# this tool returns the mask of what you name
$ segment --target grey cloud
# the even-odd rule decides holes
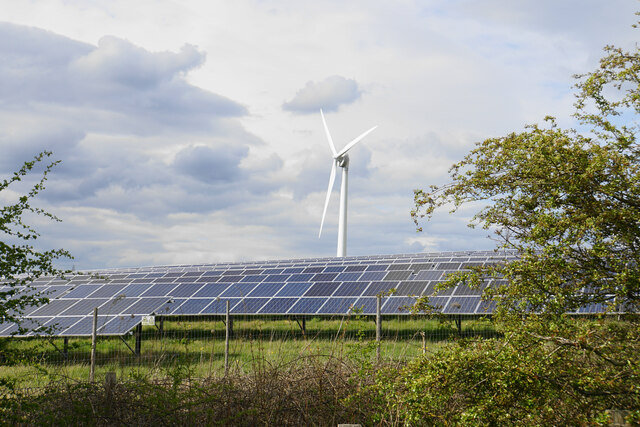
[[[75,73],[92,75],[130,88],[146,88],[154,86],[163,81],[169,81],[177,74],[190,70],[203,64],[206,56],[201,53],[192,45],[184,45],[179,53],[164,52],[152,53],[133,45],[126,41],[112,36],[104,36],[98,43],[98,48],[85,55],[80,57],[71,64],[71,68]]]
[[[223,147],[213,148],[205,146],[191,146],[184,149],[177,154],[173,165],[176,171],[200,181],[207,183],[231,182],[237,180],[240,176],[239,163],[248,153],[248,147]]]
[[[49,177],[46,191],[39,196],[51,205],[85,208],[99,208],[156,221],[175,213],[199,213],[210,212],[247,202],[257,203],[283,184],[273,179],[272,173],[282,168],[282,161],[276,156],[256,169],[243,168],[241,163],[248,155],[250,146],[264,144],[259,138],[247,132],[236,118],[248,114],[243,105],[189,84],[184,74],[203,63],[205,54],[186,44],[179,52],[149,52],[124,40],[113,37],[103,37],[97,46],[82,43],[36,28],[0,23],[0,145],[5,153],[0,159],[0,175],[8,173],[40,151],[49,150],[62,162]],[[171,159],[172,146],[185,141],[192,143]]]
[[[192,46],[186,44],[179,53],[167,52],[149,52],[126,41],[110,36],[102,38],[97,47],[71,40],[42,30],[0,22],[0,57],[4,58],[0,66],[0,106],[4,104],[14,109],[32,109],[34,102],[73,108],[100,109],[93,114],[134,115],[148,126],[156,125],[163,128],[189,125],[194,127],[209,128],[211,120],[241,116],[247,113],[245,107],[224,97],[190,85],[181,77],[190,70],[201,65],[205,59],[205,55]],[[115,125],[113,131],[117,133],[118,129]],[[121,120],[126,123],[126,116]]]
[[[283,109],[291,112],[303,114],[315,113],[321,108],[327,111],[337,111],[341,105],[351,104],[361,97],[362,92],[355,80],[335,75],[327,78],[319,83],[309,81],[305,87],[299,90],[292,100],[283,104]]]

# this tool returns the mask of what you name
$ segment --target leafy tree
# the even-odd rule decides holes
[[[54,161],[46,165],[39,180],[24,194],[18,197],[14,203],[0,208],[0,232],[3,237],[0,243],[0,281],[2,285],[0,292],[0,323],[14,323],[20,325],[19,333],[29,326],[23,323],[21,317],[27,308],[48,302],[47,296],[39,292],[32,284],[35,280],[44,275],[60,275],[65,273],[54,266],[54,262],[61,258],[73,258],[65,249],[57,249],[40,251],[31,244],[40,236],[36,230],[25,222],[27,215],[40,215],[55,221],[61,221],[56,216],[42,209],[31,205],[31,201],[45,188],[44,184],[52,168],[60,162]],[[0,192],[5,191],[24,179],[40,163],[51,156],[52,152],[44,151],[35,156],[33,160],[25,162],[11,177],[0,181]]]
[[[469,202],[489,201],[486,207],[476,214],[472,224],[496,231],[500,248],[516,250],[521,260],[485,269],[485,273],[505,275],[510,283],[497,291],[502,295],[502,307],[508,309],[532,309],[555,315],[578,310],[588,304],[601,304],[613,311],[637,309],[640,297],[640,147],[636,139],[640,109],[640,51],[626,52],[609,45],[597,71],[580,76],[576,116],[582,125],[591,129],[586,134],[560,129],[553,118],[547,117],[548,127],[530,126],[526,131],[483,141],[462,160],[450,169],[452,183],[415,192],[415,208],[411,213],[416,223],[423,217],[430,217],[436,208],[453,202],[454,210]]]
[[[510,422],[526,424],[563,422],[550,411],[548,419],[540,418],[546,405],[567,417],[572,411],[562,401],[579,408],[578,424],[606,420],[605,409],[629,409],[637,422],[640,417],[640,329],[637,312],[640,306],[640,148],[638,141],[640,105],[640,49],[628,51],[608,45],[596,71],[577,76],[576,116],[580,130],[560,128],[553,117],[545,118],[546,126],[532,125],[521,132],[483,141],[450,169],[451,183],[415,191],[415,207],[411,214],[418,227],[422,218],[430,219],[435,210],[449,204],[453,211],[470,202],[486,202],[486,206],[475,215],[470,225],[492,230],[498,236],[498,249],[512,250],[519,256],[516,260],[476,268],[472,271],[451,275],[442,288],[462,282],[481,288],[491,276],[507,279],[485,289],[483,297],[497,302],[494,318],[506,338],[463,350],[454,346],[438,356],[450,360],[447,370],[460,372],[455,381],[442,382],[437,358],[413,367],[407,375],[407,389],[426,393],[419,383],[451,387],[440,394],[451,397],[446,403],[456,405],[459,422],[466,422],[486,410],[480,424]],[[591,312],[628,313],[618,318],[601,314],[584,320],[574,316]],[[502,389],[496,382],[518,382]],[[478,372],[462,375],[469,366]],[[398,399],[413,399],[404,391]],[[420,399],[421,405],[434,396]],[[427,297],[421,303],[428,306]]]

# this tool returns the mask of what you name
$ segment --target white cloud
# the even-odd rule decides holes
[[[328,111],[337,111],[343,105],[351,104],[361,97],[362,92],[355,80],[346,78],[339,76],[331,76],[317,83],[311,81],[306,84],[304,88],[300,89],[296,94],[293,99],[283,104],[283,109],[290,112],[306,114],[311,113],[316,113],[321,109]]]

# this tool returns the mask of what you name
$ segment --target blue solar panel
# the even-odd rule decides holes
[[[220,283],[230,283],[239,282],[243,277],[244,276],[236,275],[224,275],[226,276],[222,276],[218,281]]]
[[[320,307],[322,306],[326,299],[318,298],[300,298],[300,300],[290,309],[288,313],[293,314],[315,314]]]
[[[226,302],[229,301],[230,311],[242,298],[226,298],[224,299],[216,299],[208,306],[203,310],[201,314],[222,314],[226,313]]]
[[[58,317],[54,318],[46,323],[45,326],[48,328],[52,328],[54,332],[54,336],[60,333],[79,321],[82,317],[77,316],[75,317]]]
[[[363,295],[366,296],[376,296],[376,295],[388,292],[391,288],[396,288],[399,282],[372,282],[368,288],[364,291]]]
[[[308,273],[302,273],[298,274],[292,274],[287,281],[296,282],[305,282],[310,281],[314,274]]]
[[[325,282],[317,283],[312,285],[305,295],[306,296],[331,296],[335,291],[339,285],[339,283]]]
[[[468,286],[464,284],[461,284],[456,286],[455,292],[453,294],[456,296],[480,296],[486,286],[486,284],[481,285],[478,289],[472,289],[468,287]]]
[[[397,286],[396,291],[394,295],[399,296],[409,296],[414,295],[421,296],[428,283],[427,281],[422,281],[416,280],[418,281],[406,281],[402,282]]]
[[[311,280],[313,282],[329,282],[334,280],[338,274],[336,273],[317,273],[319,274],[315,274]]]
[[[155,313],[161,306],[167,302],[168,298],[164,297],[152,297],[148,298],[142,298],[140,299],[132,305],[126,308],[123,312],[129,314],[138,314],[145,315]]]
[[[373,271],[371,272],[364,272],[359,279],[359,280],[364,281],[374,281],[381,280],[385,277],[386,273],[386,272]]]
[[[239,303],[235,305],[231,312],[236,313],[249,314],[253,314],[258,312],[262,306],[264,306],[269,300],[269,298],[243,298]]]
[[[423,294],[428,296],[433,295],[436,291],[435,287],[439,285],[443,282],[439,281],[430,281],[425,290]],[[452,294],[453,290],[453,289],[449,288],[448,289],[437,291],[437,296],[447,296]]]
[[[439,297],[435,296],[437,297],[429,297],[429,306],[433,307],[434,311],[438,312],[442,312],[442,310],[448,302],[450,298],[444,297]]]
[[[377,298],[368,297],[364,297],[358,299],[354,304],[353,312],[357,314],[375,314],[377,306]]]
[[[385,314],[392,314],[409,313],[411,308],[415,304],[416,300],[415,298],[404,296],[399,297],[393,296],[388,298],[383,299],[384,304],[381,310]]]
[[[172,290],[177,287],[177,284],[153,284],[140,296],[145,297],[154,297],[165,296],[170,295]]]
[[[424,271],[419,271],[416,276],[417,281],[418,280],[440,280],[443,274],[443,271],[437,270],[422,270]]]
[[[301,296],[311,287],[312,283],[302,283],[290,282],[285,284],[285,285],[275,296],[282,297],[286,297]]]
[[[228,298],[235,297],[242,297],[247,296],[256,285],[255,283],[237,283],[232,285],[224,292],[219,296]]]
[[[386,271],[388,267],[388,265],[386,264],[371,264],[373,265],[369,265],[366,269],[367,272],[378,271]]]
[[[301,314],[344,315],[355,305],[367,315],[374,314],[376,294],[385,294],[395,287],[394,296],[384,298],[383,313],[388,314],[405,314],[397,308],[413,301],[412,295],[432,295],[437,284],[450,272],[489,262],[493,252],[426,254],[312,259],[165,267],[133,268],[98,272],[105,280],[89,275],[70,277],[71,281],[49,278],[36,281],[40,289],[52,291],[51,304],[29,309],[37,316],[58,316],[55,320],[65,319],[65,336],[88,333],[83,316],[89,319],[94,307],[98,306],[101,317],[110,316],[104,329],[119,334],[139,323],[139,316],[155,313],[162,316],[186,314],[224,314],[227,299],[231,302],[234,314]],[[441,304],[447,314],[463,314],[482,313],[484,308],[493,309],[492,304],[479,302],[480,289],[474,290],[460,284],[454,289],[448,289],[431,298],[432,302]],[[587,313],[600,310],[601,306],[588,306],[577,311]],[[0,325],[0,335],[4,335],[1,328],[10,329],[7,325]],[[28,288],[21,292],[34,292]]]
[[[171,296],[178,298],[189,297],[193,296],[203,285],[202,284],[188,283],[178,285],[178,286],[171,291]]]
[[[76,304],[75,304],[66,310],[60,314],[66,316],[83,315],[87,315],[93,312],[94,308],[99,307],[109,300],[107,299],[91,299],[77,300]]]
[[[269,276],[263,275],[248,275],[244,277],[243,277],[241,281],[242,282],[253,282],[258,283],[264,281],[264,279],[268,277]]]
[[[105,335],[122,335],[124,334],[139,324],[142,320],[142,316],[134,316],[129,315],[125,316],[116,316],[112,317],[110,321],[100,329],[100,334]]]
[[[194,298],[211,298],[220,296],[230,285],[229,283],[216,283],[214,284],[208,284],[202,287],[199,291],[195,293]]]
[[[257,287],[247,295],[250,297],[270,297],[275,295],[284,285],[284,283],[268,283],[266,282],[261,285]]]
[[[121,291],[127,286],[123,284],[111,285],[113,284],[106,284],[101,287],[92,294],[91,295],[92,298],[109,298],[122,293]]]
[[[52,318],[50,317],[45,317],[41,318],[24,318],[20,325],[12,323],[3,328],[2,333],[3,336],[9,336],[13,335],[18,336],[25,336],[29,335],[30,331],[37,331],[41,330],[44,324]],[[27,330],[22,333],[18,333],[20,328]]]
[[[318,311],[318,313],[331,314],[345,314],[349,313],[353,305],[357,299],[355,298],[332,298],[327,301]]]
[[[119,314],[125,311],[129,307],[133,304],[139,300],[136,298],[130,298],[124,297],[122,298],[116,298],[109,301],[102,305],[99,309],[99,314],[109,314],[114,315]]]
[[[177,315],[193,315],[198,314],[207,306],[212,302],[210,299],[188,299],[170,314]]]
[[[77,302],[74,300],[66,300],[60,299],[58,300],[51,300],[50,302],[30,313],[30,316],[54,316],[58,315],[62,312],[67,309],[71,306]]]
[[[344,272],[346,273],[341,273],[334,279],[337,281],[347,282],[348,281],[355,281],[359,279],[362,274],[361,272]]]
[[[278,314],[285,313],[295,304],[298,299],[296,298],[272,298],[269,302],[260,309],[259,313],[272,314]]]
[[[137,297],[141,295],[151,287],[150,283],[142,284],[136,283],[138,284],[132,284],[124,288],[121,293],[127,297]]]
[[[60,336],[87,336],[92,335],[93,327],[93,316],[88,316],[82,318],[66,330],[61,331]],[[111,320],[111,317],[105,316],[98,316],[97,323],[97,333],[102,333],[102,329],[109,320]]]
[[[45,296],[50,299],[58,298],[61,294],[71,289],[72,289],[73,285],[52,285],[54,286],[50,286],[44,291],[43,296]]]
[[[444,313],[451,314],[474,314],[478,305],[480,301],[480,297],[452,297],[447,305],[444,310]]]
[[[333,294],[335,296],[360,296],[365,289],[369,286],[370,282],[343,282],[340,286]]]

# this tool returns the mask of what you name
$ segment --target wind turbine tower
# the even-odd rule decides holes
[[[321,236],[324,222],[338,167],[342,168],[342,175],[340,195],[340,203],[338,233],[337,253],[337,257],[345,257],[347,245],[347,221],[348,189],[348,180],[349,158],[347,152],[371,132],[377,128],[377,125],[371,128],[347,144],[342,150],[338,152],[335,147],[322,110],[320,112],[328,141],[333,156],[331,173],[319,232],[319,238]]]

